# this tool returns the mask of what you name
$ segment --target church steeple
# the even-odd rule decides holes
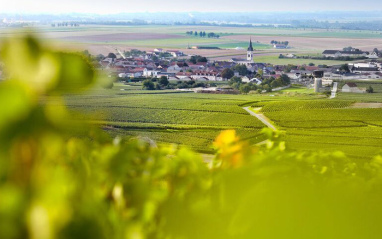
[[[249,44],[248,51],[251,51],[252,53],[253,49],[251,38],[250,39],[250,43]]]
[[[253,61],[253,49],[254,51],[252,44],[251,37],[250,40],[249,46],[247,52],[247,61]]]

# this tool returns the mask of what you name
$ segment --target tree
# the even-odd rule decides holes
[[[198,36],[198,34],[196,30],[194,33],[194,36]]]
[[[208,62],[207,58],[206,57],[203,57],[199,58],[198,62]]]
[[[289,64],[285,67],[284,72],[288,73],[292,71],[290,70],[294,70],[297,69],[297,66]]]
[[[156,54],[152,55],[151,59],[154,61],[158,61],[160,59],[155,55]]]
[[[282,74],[279,78],[283,86],[284,85],[288,85],[290,84],[290,80],[291,80],[289,76],[285,74]]]
[[[241,84],[242,83],[242,79],[239,77],[233,76],[235,77],[232,77],[229,81],[229,85],[233,85],[235,83]]]
[[[248,72],[247,68],[246,66],[241,64],[238,64],[234,66],[234,70],[240,72],[238,73],[242,76],[246,76]]]
[[[251,82],[247,83],[247,86],[248,84],[251,88],[251,90],[257,90],[258,86],[257,88],[257,85]]]
[[[263,89],[267,92],[272,92],[272,88],[267,84],[266,83],[263,87]]]
[[[168,78],[165,76],[161,76],[158,83],[162,86],[168,86],[169,82]]]
[[[190,61],[195,64],[198,62],[206,62],[208,61],[206,57],[203,57],[199,55],[195,55],[197,56],[191,56]]]
[[[234,73],[231,69],[227,68],[223,70],[221,74],[222,78],[225,79],[231,79],[234,75]]]
[[[106,57],[104,55],[100,54],[99,54],[95,57],[97,61],[100,61],[104,59]]]
[[[240,83],[236,82],[232,84],[231,87],[237,90],[239,90],[239,89],[241,85]]]
[[[367,93],[373,93],[374,91],[372,87],[370,85],[366,90]]]
[[[244,94],[248,94],[251,90],[251,86],[247,84],[242,84],[240,87],[240,92]]]
[[[84,50],[82,53],[85,57],[90,58],[91,56],[91,55],[88,50]]]
[[[143,85],[142,89],[149,90],[154,90],[155,88],[155,86],[153,82],[149,79],[143,81]]]
[[[342,72],[344,72],[349,73],[350,71],[349,66],[348,68],[348,64],[342,64],[344,65],[340,65],[342,66],[338,69]]]
[[[278,77],[278,79],[272,81],[270,85],[271,85],[272,88],[276,88],[281,86],[282,84],[281,85],[281,81]]]
[[[109,53],[107,57],[110,58],[115,59],[118,57],[113,53]]]

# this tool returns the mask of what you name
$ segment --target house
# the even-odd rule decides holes
[[[163,76],[165,76],[169,79],[176,77],[175,74],[176,73],[161,72],[157,74],[157,78],[159,78]]]
[[[349,70],[353,73],[357,73],[359,74],[364,73],[368,73],[379,72],[379,70],[378,66],[374,63],[350,63],[352,64],[348,64],[348,66]]]
[[[143,72],[143,76],[148,77],[157,77],[158,75],[159,72],[160,74],[160,71],[152,70],[153,69],[144,68]]]
[[[301,70],[291,70],[289,74],[288,72],[287,75],[292,79],[296,80],[306,77],[308,77],[313,74],[312,73],[311,71]]]
[[[244,76],[242,77],[241,78],[242,82],[245,83],[249,83],[250,82],[250,78],[246,77],[248,76]]]
[[[208,81],[210,80],[206,77],[193,77],[193,79],[195,79],[197,81]]]
[[[163,53],[164,52],[162,48],[155,48],[154,51],[156,53]]]
[[[183,77],[181,78],[177,77],[178,79],[178,81],[191,81],[194,80],[190,77]]]
[[[209,80],[210,81],[223,81],[223,79],[220,74],[219,72],[213,71],[197,71],[193,73],[191,77],[194,79],[198,80],[200,78],[205,78]]]
[[[189,69],[194,70],[201,70],[205,69],[205,66],[203,65],[199,65],[191,63],[188,63],[188,65]]]
[[[137,68],[128,70],[127,71],[123,73],[119,75],[121,75],[126,74],[123,76],[128,77],[135,78],[142,77],[144,72],[145,68]]]
[[[176,77],[179,79],[187,78],[191,78],[192,74],[191,72],[178,72],[177,74],[176,72]]]
[[[249,81],[255,83],[256,85],[260,85],[262,82],[263,81],[257,78],[253,78]]]
[[[273,47],[276,49],[286,49],[287,47],[287,45],[283,44],[273,44]]]
[[[109,69],[112,62],[113,61],[109,61],[105,59],[106,60],[103,60],[100,62],[99,63],[101,67],[105,69]]]
[[[321,54],[324,55],[326,57],[331,57],[335,58],[342,57],[365,57],[369,54],[366,52],[364,52],[357,49],[353,49],[355,50],[348,51],[330,50],[326,50]]]
[[[183,52],[182,52],[178,50],[170,50],[166,51],[169,53],[174,57],[179,57],[184,55]]]
[[[176,64],[175,64],[173,65],[172,65],[167,68],[167,72],[170,73],[177,73],[181,71],[183,69],[180,67]]]
[[[363,89],[359,88],[358,88],[356,83],[350,82],[352,83],[346,83],[342,88],[342,92],[353,93],[366,93],[366,89],[362,88]]]
[[[373,59],[378,59],[379,57],[379,56],[378,52],[374,51],[370,54],[366,56],[368,57],[366,58]]]

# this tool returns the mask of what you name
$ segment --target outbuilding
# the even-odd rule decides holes
[[[342,92],[353,93],[366,93],[366,89],[362,88],[358,88],[357,84],[352,82],[348,83],[346,83],[342,88]]]

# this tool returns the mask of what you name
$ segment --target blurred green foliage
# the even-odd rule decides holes
[[[0,83],[1,116],[0,121],[0,239],[105,238],[274,238],[377,238],[380,233],[382,182],[382,157],[377,157],[370,161],[359,161],[347,158],[344,154],[319,152],[305,153],[288,151],[278,132],[264,131],[269,139],[264,148],[252,147],[240,140],[232,130],[222,132],[215,141],[216,156],[211,162],[204,162],[201,157],[188,149],[171,146],[155,146],[139,141],[128,141],[118,138],[112,139],[99,130],[71,121],[59,94],[84,89],[95,82],[95,73],[89,64],[79,55],[55,52],[41,46],[35,38],[28,37],[6,41],[2,54],[10,80]],[[56,100],[44,101],[46,95],[54,95]],[[86,132],[87,137],[79,137],[72,132]]]

